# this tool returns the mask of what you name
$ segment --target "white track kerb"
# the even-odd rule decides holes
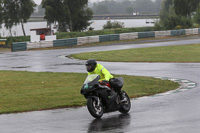
[[[174,90],[168,91],[164,93],[153,95],[153,97],[156,96],[160,96],[169,95],[169,94],[181,92],[189,90],[197,87],[197,83],[194,82],[189,80],[183,79],[177,79],[165,77],[154,77],[157,78],[164,80],[168,80],[172,81],[177,82],[181,85],[180,86],[178,89]]]

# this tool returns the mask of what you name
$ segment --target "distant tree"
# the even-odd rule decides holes
[[[103,24],[103,29],[111,29],[120,28],[124,28],[125,27],[123,22],[116,21],[112,22],[111,21],[107,21],[107,22],[104,26]]]
[[[108,9],[106,5],[97,5],[97,7],[95,7],[95,13],[98,14],[109,14],[109,13]]]
[[[70,21],[69,26],[70,31],[79,31],[86,30],[87,28],[91,23],[89,22],[92,18],[93,13],[91,9],[87,7],[88,1],[89,0],[64,0],[67,5],[68,5],[68,9]]]
[[[0,27],[1,29],[1,25],[3,22],[3,0],[0,0]]]
[[[142,14],[150,13],[151,11],[152,9],[153,11],[153,2],[150,0],[137,0],[134,2],[135,10],[140,12]]]
[[[154,2],[150,0],[103,0],[105,1],[98,2],[93,4],[92,9],[95,15],[96,14],[129,14],[133,13],[135,11],[140,11],[138,12],[145,14],[143,13],[154,14],[159,14],[159,12],[161,8],[161,4],[162,0],[157,0]]]
[[[130,7],[126,7],[128,8],[126,9],[128,14],[133,14],[134,10],[134,9],[131,5]]]
[[[45,20],[46,18],[49,24],[58,22],[60,32],[61,31],[80,31],[84,30],[90,25],[89,20],[91,20],[93,12],[87,7],[88,0],[42,0],[42,5],[44,9],[45,7]]]
[[[63,5],[62,0],[42,0],[42,6],[45,10],[45,15],[44,17],[47,21],[49,25],[50,24],[58,22],[59,26],[65,22],[65,20],[70,19],[66,17],[68,16],[68,15],[65,10],[66,10],[64,6]],[[61,27],[58,28],[61,29]]]
[[[38,11],[37,12],[33,12],[35,13],[31,15],[33,16],[44,16],[45,12],[45,11],[44,7],[43,9],[41,3],[38,7],[37,5]]]
[[[174,8],[177,15],[186,16],[186,17],[190,17],[191,13],[195,12],[199,6],[200,0],[174,0]]]
[[[166,20],[169,13],[169,12],[173,12],[168,10],[172,9],[170,10],[172,10],[173,0],[164,0],[162,4],[162,10],[160,12],[160,19],[162,20]]]
[[[24,36],[26,36],[24,28],[24,23],[26,23],[28,19],[29,19],[31,15],[34,11],[34,8],[36,5],[33,0],[4,0],[3,7],[3,20],[4,18],[6,28],[11,29],[13,25],[21,24]]]
[[[162,4],[162,9],[160,13],[160,23],[159,21],[160,27],[164,27],[163,28],[168,30],[171,29],[176,29],[178,27],[184,28],[188,28],[192,26],[192,20],[189,18],[188,17],[176,14],[174,4],[174,0],[164,0]]]
[[[199,26],[200,22],[200,9],[198,9],[195,14],[193,18],[194,22],[198,24]]]

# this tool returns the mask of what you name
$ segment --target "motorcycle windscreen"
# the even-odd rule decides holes
[[[98,82],[100,78],[101,77],[97,74],[90,74],[92,75],[88,75],[84,83],[85,84],[87,84],[94,81]]]

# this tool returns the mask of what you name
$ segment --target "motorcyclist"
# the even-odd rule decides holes
[[[88,60],[87,60],[85,64],[86,66],[87,72],[88,70],[88,75],[92,74],[96,74],[100,75],[100,80],[98,81],[100,81],[104,84],[110,83],[109,82],[109,80],[113,78],[113,74],[112,76],[110,73],[105,67],[98,63],[97,62],[95,59],[90,59]],[[121,92],[121,90],[119,93],[121,101],[124,101],[125,97],[124,96]]]

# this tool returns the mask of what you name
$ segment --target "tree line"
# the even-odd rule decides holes
[[[42,6],[45,10],[45,14],[44,18],[46,19],[49,24],[54,23],[58,23],[58,27],[59,31],[65,32],[70,31],[82,31],[86,29],[90,24],[89,20],[93,19],[92,18],[93,13],[90,8],[87,7],[88,1],[89,0],[42,0]]]
[[[104,0],[106,1],[98,2],[94,3],[90,5],[90,8],[93,10],[94,14],[100,15],[101,14],[133,14],[133,12],[139,12],[141,14],[159,14],[161,8],[161,4],[163,0],[157,0],[153,1],[149,0]]]
[[[44,17],[47,21],[48,25],[50,25],[53,23],[58,23],[58,27],[59,31],[65,32],[70,31],[82,31],[84,30],[90,25],[89,20],[91,20],[93,12],[87,7],[88,1],[89,0],[42,0],[42,2],[41,7],[45,9],[45,13]],[[24,28],[24,25],[33,13],[35,9],[36,5],[34,1],[32,0],[0,0],[0,26],[4,23],[6,28],[11,31],[11,28],[15,25],[21,24],[24,35],[25,37],[26,35]]]
[[[10,30],[13,26],[14,25],[20,24],[22,25],[22,29],[24,34],[24,36],[26,36],[23,23],[26,23],[30,16],[34,11],[34,7],[36,6],[35,2],[32,0],[0,0],[0,26],[3,23],[5,23],[5,27]]]
[[[199,24],[200,24],[200,8],[199,10],[200,4],[200,0],[164,0],[162,4],[162,8],[160,12],[160,20],[156,25],[157,28],[168,29],[166,30],[173,29],[177,29],[188,28],[192,27],[194,23]]]

